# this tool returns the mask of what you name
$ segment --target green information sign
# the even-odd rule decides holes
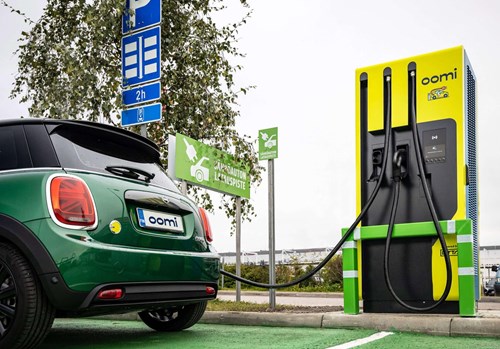
[[[248,168],[240,163],[231,155],[197,141],[181,134],[176,134],[175,161],[175,176],[180,179],[221,192],[250,199],[250,178]]]
[[[259,138],[259,160],[267,160],[274,159],[278,157],[278,127],[266,129],[259,131],[258,140]]]

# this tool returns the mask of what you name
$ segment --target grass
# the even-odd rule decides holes
[[[252,312],[270,312],[268,304],[260,304],[249,302],[242,302],[226,301],[217,299],[212,301],[208,302],[207,311],[229,311]],[[285,305],[276,305],[275,311],[291,311],[295,309],[295,306]]]
[[[343,309],[341,306],[304,306],[288,305],[276,304],[275,309],[271,310],[267,304],[261,304],[249,302],[240,302],[228,301],[216,299],[207,303],[207,311],[221,311],[250,312],[276,312],[299,313],[329,312],[339,311]]]

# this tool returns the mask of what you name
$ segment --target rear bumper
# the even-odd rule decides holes
[[[55,263],[57,272],[50,271],[42,272],[39,276],[48,297],[52,304],[59,310],[78,313],[102,313],[121,312],[134,307],[145,309],[149,306],[171,305],[191,303],[215,298],[215,296],[206,294],[206,285],[217,290],[217,281],[219,277],[220,259],[217,253],[209,251],[204,252],[170,251],[109,245],[93,240],[83,231],[71,231],[58,227],[49,218],[25,223],[30,230],[39,232],[38,237]],[[96,300],[95,297],[100,290],[114,287],[123,289],[125,293],[123,299],[111,301]]]
[[[216,298],[217,294],[217,283],[198,283],[194,282],[188,283],[171,282],[167,283],[116,283],[100,285],[96,287],[90,292],[75,292],[69,289],[63,284],[55,284],[51,281],[56,276],[52,275],[48,281],[45,277],[42,282],[46,285],[47,294],[49,299],[58,311],[58,317],[75,316],[90,316],[115,313],[123,313],[127,312],[161,308],[188,304],[211,300]],[[111,289],[122,289],[123,295],[120,299],[107,300],[99,299],[98,295],[100,291]],[[207,286],[211,291],[207,291]]]

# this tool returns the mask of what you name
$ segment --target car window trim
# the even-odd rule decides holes
[[[20,168],[16,169],[0,170],[0,174],[5,174],[19,172],[30,172],[45,171],[49,171],[56,170],[63,171],[65,170],[61,167],[32,167],[28,168]]]

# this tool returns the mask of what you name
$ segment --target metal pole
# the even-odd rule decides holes
[[[236,197],[236,216],[235,218],[236,222],[236,275],[241,277],[241,197]],[[238,281],[236,281],[236,302],[241,302],[241,283]]]
[[[141,137],[142,136],[147,138],[147,126],[148,125],[145,124],[141,125],[140,130]]]
[[[272,285],[276,283],[275,264],[275,213],[274,190],[274,159],[270,159],[268,162],[268,177],[269,195],[268,199],[269,207],[269,281]],[[274,310],[276,305],[276,289],[269,289],[269,306],[271,310]]]
[[[221,286],[220,286],[222,290],[224,287],[224,276],[225,275],[221,274]],[[221,262],[222,266],[222,270],[224,270],[225,262],[223,257]]]
[[[187,183],[186,181],[182,181],[181,184],[181,192],[183,195],[187,195]]]

